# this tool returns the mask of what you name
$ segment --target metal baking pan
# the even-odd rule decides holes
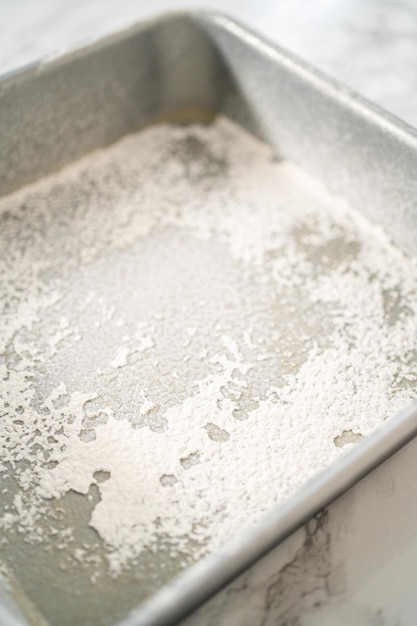
[[[413,256],[417,242],[417,178],[417,140],[413,130],[230,19],[212,13],[175,13],[150,21],[59,58],[44,62],[3,78],[0,85],[0,195],[6,197],[27,184],[47,176],[92,151],[108,146],[123,136],[159,122],[178,123],[207,122],[222,114],[271,146],[278,157],[295,163],[382,228],[399,249]],[[318,581],[307,572],[324,558],[323,594],[335,595],[342,586],[339,563],[329,562],[329,535],[340,533],[341,521],[352,516],[352,492],[364,508],[372,492],[383,494],[368,515],[386,511],[393,503],[400,511],[410,481],[393,494],[392,481],[407,474],[417,431],[417,407],[406,408],[276,507],[251,529],[240,533],[216,553],[193,565],[143,602],[119,623],[127,626],[175,624],[187,619],[187,624],[299,623],[294,609],[308,612],[320,608],[324,599],[314,599]],[[37,586],[36,569],[49,566],[24,543],[15,554],[29,578],[5,583],[8,590],[0,599],[0,622],[6,624],[45,624],[37,599],[54,605],[54,580],[42,574],[43,586]],[[53,609],[56,623],[81,623],[77,613],[70,610],[85,590],[86,583],[65,578],[67,603],[61,606],[59,593]],[[294,588],[294,581],[284,572],[299,559],[302,576],[289,609],[282,596]],[[128,588],[113,584],[129,612],[134,605],[136,579],[131,578]],[[82,624],[95,624],[94,605]],[[115,623],[110,614],[99,623]],[[73,510],[84,511],[77,501],[73,502]],[[355,489],[338,498],[359,482]],[[355,554],[361,553],[358,540]],[[303,604],[305,596],[313,600]]]

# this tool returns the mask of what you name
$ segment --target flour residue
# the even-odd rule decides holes
[[[87,523],[99,534],[113,576],[163,543],[170,559],[180,555],[179,568],[220,547],[232,535],[251,524],[413,398],[416,381],[417,263],[393,247],[380,229],[372,225],[293,164],[274,161],[268,149],[222,118],[209,127],[159,126],[140,132],[0,201],[1,232],[0,398],[1,472],[9,480],[0,524],[5,534],[17,529],[27,541],[46,542],[45,519],[53,530],[50,511],[52,504],[73,491],[91,499],[92,484],[99,494]],[[72,526],[64,529],[55,529],[63,545],[75,540]],[[74,558],[84,562],[89,554],[86,545],[73,545]]]

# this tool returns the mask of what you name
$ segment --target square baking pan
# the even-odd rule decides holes
[[[195,186],[206,174],[217,183],[225,162],[222,157],[202,152],[200,139],[218,116],[232,120],[219,127],[225,142],[236,140],[236,128],[244,129],[243,151],[247,149],[248,133],[270,146],[276,162],[292,162],[334,198],[339,197],[385,231],[398,250],[408,258],[414,255],[417,242],[417,141],[413,130],[225,16],[203,12],[169,14],[55,59],[47,60],[4,78],[0,82],[0,190],[3,218],[9,219],[18,205],[25,223],[25,212],[38,215],[30,184],[36,181],[35,195],[57,215],[62,209],[62,197],[69,197],[69,207],[95,195],[94,184],[71,173],[70,180],[82,180],[84,197],[62,183],[58,170],[128,135],[151,127],[163,150],[165,143],[157,128],[199,126],[198,134],[183,144],[190,152],[186,167]],[[60,545],[21,542],[3,549],[3,560],[19,564],[13,577],[5,576],[5,591],[2,596],[0,618],[4,624],[112,624],[121,619],[128,626],[177,624],[199,609],[188,623],[226,623],[268,623],[263,617],[244,616],[248,585],[251,571],[255,590],[264,583],[255,583],[261,567],[270,574],[284,571],[286,561],[299,540],[303,523],[308,545],[320,540],[328,514],[324,508],[367,476],[356,488],[366,503],[366,489],[373,490],[373,470],[395,453],[406,455],[417,431],[417,408],[410,405],[362,440],[279,503],[249,529],[243,529],[212,554],[185,568],[174,559],[163,577],[148,571],[149,585],[141,592],[137,571],[121,583],[116,577],[100,598],[89,579],[69,577],[65,564],[55,570],[51,562],[60,560]],[[86,517],[99,501],[97,485],[109,477],[96,476],[96,492],[80,485],[78,492],[88,497],[81,501],[73,490],[61,510],[74,527],[78,522],[88,526]],[[94,284],[95,274],[87,275],[88,251],[95,241],[84,240],[85,258],[76,255],[71,277],[83,290]],[[101,177],[103,207],[112,197],[108,179],[119,183],[118,192],[131,183],[121,169],[113,176],[114,160]],[[20,370],[20,360],[28,357],[20,347],[20,358],[14,360],[6,350],[2,355],[3,379]],[[268,588],[268,608],[281,604],[276,598],[293,584],[284,577],[279,584]],[[22,502],[7,464],[3,495],[12,494],[15,508]],[[67,328],[65,318],[59,318],[59,335],[49,336],[52,357]],[[6,269],[8,256],[26,242],[11,238],[2,254]],[[210,440],[222,441],[229,433],[208,423]],[[114,358],[112,367],[124,367],[129,354],[122,349]],[[395,474],[394,456],[375,471]],[[184,470],[196,464],[199,458],[192,454],[180,460]],[[62,406],[65,390],[53,397],[54,408]],[[141,350],[146,350],[148,339],[138,327]],[[60,246],[64,249],[72,227],[67,225]],[[275,614],[271,623],[284,623],[288,616]],[[349,445],[360,435],[343,431]],[[53,311],[56,301],[54,294],[44,307]],[[55,279],[46,267],[43,277],[46,283]],[[50,412],[52,405],[37,404],[38,411]],[[19,405],[17,427],[23,423],[24,411]],[[84,429],[84,444],[91,442],[91,430]],[[54,378],[46,363],[41,376]],[[193,162],[203,159],[204,175]],[[127,249],[131,242],[128,227],[124,235]],[[94,397],[80,397],[81,408]],[[115,596],[121,605],[111,614]],[[165,484],[177,479],[166,473]],[[101,603],[105,607],[99,618],[96,612]],[[50,245],[42,241],[42,224],[38,246]],[[341,586],[333,575],[332,589]],[[55,330],[56,318],[46,316]],[[150,402],[142,416],[154,409]],[[398,307],[392,306],[392,315],[399,315]],[[9,410],[5,410],[1,420],[8,420]],[[237,350],[228,342],[229,355]],[[306,232],[297,231],[298,238],[307,237]],[[85,544],[93,540],[86,530]],[[212,596],[206,612],[201,608]],[[77,275],[76,263],[85,268]],[[196,330],[189,328],[190,342]],[[80,605],[87,607],[83,618]]]

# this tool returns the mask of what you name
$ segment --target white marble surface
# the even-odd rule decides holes
[[[54,0],[0,0],[0,72],[10,71],[40,58],[68,48],[167,9],[190,8],[214,8],[236,17],[276,42],[281,44],[416,127],[417,125],[417,3],[413,0],[243,0],[152,0]]]

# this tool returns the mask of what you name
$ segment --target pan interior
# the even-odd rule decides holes
[[[0,424],[2,452],[2,565],[4,577],[35,623],[110,625],[186,567],[223,545],[231,536],[250,525],[410,401],[417,378],[415,354],[417,262],[393,247],[383,232],[292,163],[276,160],[269,149],[223,117],[208,126],[161,124],[139,132],[1,200]]]

